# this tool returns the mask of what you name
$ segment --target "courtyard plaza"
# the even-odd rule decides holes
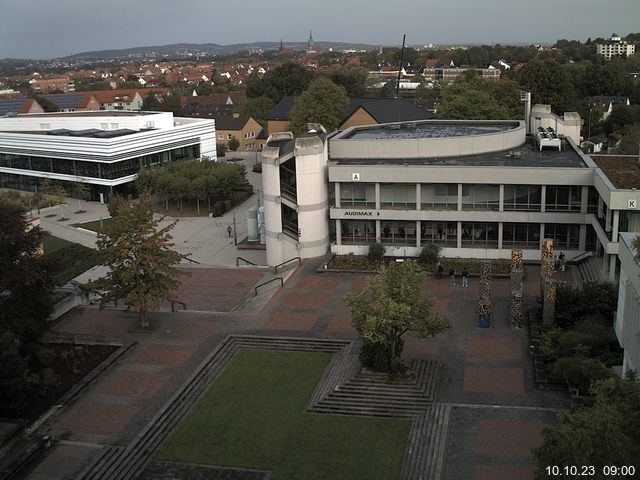
[[[190,268],[192,275],[184,280],[192,286],[174,294],[187,303],[187,310],[172,312],[167,304],[149,316],[156,329],[150,333],[135,333],[136,314],[112,307],[102,310],[90,305],[75,308],[52,325],[51,335],[94,339],[132,345],[117,362],[88,386],[76,400],[62,409],[42,427],[56,439],[55,445],[32,467],[29,478],[47,480],[76,478],[110,447],[122,448],[132,443],[205,359],[230,334],[245,334],[272,337],[357,340],[349,312],[343,300],[345,293],[361,291],[366,281],[366,274],[339,273],[316,273],[321,259],[310,259],[282,274],[287,279],[282,288],[273,287],[258,295],[263,301],[254,303],[253,287],[274,275],[264,268],[209,268],[198,266]],[[543,428],[555,424],[560,412],[570,406],[564,393],[537,389],[534,381],[527,329],[512,331],[508,319],[510,282],[508,278],[493,279],[491,286],[493,321],[490,329],[477,329],[478,278],[471,277],[469,288],[452,287],[447,280],[430,277],[424,284],[425,295],[433,299],[435,310],[449,317],[453,328],[434,339],[407,339],[404,355],[418,359],[438,360],[442,364],[435,403],[451,406],[451,414],[447,419],[443,466],[439,479],[532,479],[535,463],[531,450],[541,442]],[[539,288],[539,267],[527,266],[525,284],[526,303],[531,304]],[[556,272],[560,280],[571,282],[571,272]]]

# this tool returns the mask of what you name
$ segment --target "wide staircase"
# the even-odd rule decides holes
[[[585,260],[581,262],[577,265],[578,270],[583,283],[586,282],[601,282],[605,280],[602,273],[602,257],[590,257]]]

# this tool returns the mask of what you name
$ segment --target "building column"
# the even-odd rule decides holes
[[[334,192],[335,198],[335,204],[336,208],[341,208],[340,198],[340,184],[339,182],[335,182],[335,188]]]
[[[376,236],[376,243],[381,243],[381,222],[380,220],[376,220],[375,222]]]
[[[336,243],[337,245],[341,245],[342,244],[341,237],[341,221],[340,219],[336,219]]]
[[[606,275],[608,268],[609,264],[608,259],[609,261],[609,256],[606,252],[606,246],[603,245],[603,249],[602,266],[602,273]]]
[[[417,183],[416,186],[416,210],[421,210],[421,184]]]
[[[539,210],[543,213],[545,212],[546,204],[546,185],[541,185],[541,210]],[[542,240],[542,236],[541,234],[541,238]],[[541,249],[541,244],[540,247]]]
[[[579,235],[579,250],[583,251],[586,250],[586,243],[587,225],[583,224],[581,226],[580,224]]]
[[[612,239],[613,243],[618,241],[619,221],[619,216],[620,212],[619,210],[615,210],[613,211],[612,226]]]
[[[462,206],[463,186],[460,182],[458,185],[458,193],[457,197],[458,203],[457,209],[458,211],[462,211]],[[459,228],[458,231],[460,231]]]
[[[375,183],[375,206],[376,210],[380,210],[381,201],[380,194],[380,183]]]
[[[610,254],[609,265],[609,281],[614,283],[616,274],[616,269],[617,255],[613,254],[611,256]]]
[[[588,213],[588,195],[589,189],[588,191],[589,186],[582,186],[581,195],[581,203],[580,214],[584,214]]]
[[[462,233],[462,227],[461,229],[462,223],[463,222],[459,221],[457,223],[457,248],[460,249],[462,248],[461,241]],[[460,201],[460,196],[459,198],[459,203]]]
[[[542,249],[542,243],[545,237],[545,225],[546,224],[542,223],[540,225],[540,232],[539,245],[539,249]]]
[[[502,250],[503,246],[502,247],[503,237],[503,222],[499,222],[498,225],[498,250]],[[501,204],[502,206],[502,202],[501,200]]]
[[[611,209],[609,208],[607,208],[607,210],[605,218],[605,232],[607,232],[611,231],[611,226],[612,220]]]
[[[603,200],[601,196],[599,195],[598,199],[597,214],[597,218],[601,218],[603,215]]]
[[[504,184],[500,184],[499,187],[499,212],[503,212],[504,210]],[[500,245],[500,241],[499,239],[499,243]]]

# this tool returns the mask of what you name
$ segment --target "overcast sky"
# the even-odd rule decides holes
[[[503,43],[550,43],[561,38],[585,40],[589,37],[607,37],[614,32],[623,35],[640,30],[640,0],[430,0],[243,0],[228,1],[214,0],[0,0],[0,58],[53,58],[86,51],[179,43],[215,43],[224,45],[257,41],[306,42],[311,28],[316,41],[340,41],[390,45],[401,45],[402,34],[407,33],[407,44]]]

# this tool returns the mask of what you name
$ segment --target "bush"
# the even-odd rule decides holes
[[[384,254],[386,250],[385,246],[380,243],[374,243],[369,245],[367,257],[370,262],[374,263],[382,261]]]
[[[226,210],[225,207],[225,202],[223,201],[218,201],[216,202],[215,202],[212,208],[212,211],[213,217],[218,217],[223,216]]]
[[[592,385],[595,381],[606,379],[614,375],[614,371],[607,367],[600,360],[586,357],[580,353],[573,356],[561,358],[551,365],[550,370],[552,374],[566,379],[571,386],[578,389],[582,394],[589,393]]]
[[[225,143],[221,142],[220,143],[216,143],[216,149],[217,157],[225,157],[226,151],[227,151],[227,147]]]
[[[438,260],[439,255],[442,248],[431,242],[422,247],[420,255],[420,262],[426,265],[431,265],[435,264]]]
[[[262,165],[261,163],[257,163],[253,165],[252,170],[253,172],[258,173],[262,173]]]

